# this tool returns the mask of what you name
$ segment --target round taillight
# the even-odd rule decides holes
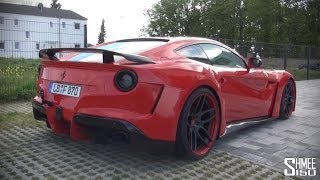
[[[131,90],[134,89],[137,84],[138,80],[136,73],[130,70],[121,70],[116,74],[114,79],[116,87],[121,91],[126,92]]]

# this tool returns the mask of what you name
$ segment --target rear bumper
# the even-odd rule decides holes
[[[97,127],[100,130],[104,130],[108,132],[121,132],[126,134],[127,135],[129,144],[136,149],[146,150],[150,150],[158,152],[174,152],[175,143],[174,142],[166,141],[154,140],[150,139],[140,131],[140,130],[130,123],[126,121],[122,120],[105,117],[101,117],[83,114],[76,114],[74,117],[74,122],[80,125],[95,129],[96,131]]]
[[[77,134],[88,134],[91,140],[94,140],[96,135],[101,135],[101,131],[105,135],[111,135],[115,132],[120,132],[124,134],[128,137],[128,142],[133,149],[144,150],[160,153],[165,153],[169,152],[170,153],[174,152],[175,147],[175,143],[170,141],[153,140],[144,135],[142,131],[130,123],[124,120],[117,119],[106,117],[102,117],[78,113],[74,116],[71,124],[77,124],[75,125],[68,126],[70,129],[70,135],[76,131]],[[40,103],[36,101],[32,103],[34,118],[36,119],[45,121],[54,127],[55,126],[52,121],[48,120],[45,107]],[[80,128],[75,128],[72,130],[73,126],[82,127]],[[59,120],[55,123],[60,123],[64,120]]]

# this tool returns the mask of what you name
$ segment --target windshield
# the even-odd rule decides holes
[[[121,53],[132,54],[138,54],[141,52],[146,51],[151,49],[162,45],[166,43],[167,42],[159,41],[130,41],[126,42],[117,42],[98,47],[96,48],[99,49],[113,51]],[[91,62],[98,62],[102,63],[102,54],[90,53],[81,53],[69,59],[68,61]],[[121,59],[123,59],[123,57],[119,56],[114,56],[114,58],[115,62]]]

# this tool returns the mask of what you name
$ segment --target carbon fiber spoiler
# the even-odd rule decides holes
[[[120,56],[126,59],[126,60],[141,64],[156,64],[150,58],[143,56],[138,55],[121,53],[107,50],[100,49],[86,48],[53,48],[49,49],[43,49],[39,51],[39,58],[46,58],[52,60],[60,60],[58,59],[60,58],[56,57],[56,53],[66,52],[70,52],[70,53],[74,52],[83,53],[93,53],[102,54],[103,56],[103,63],[113,63],[114,61],[114,57],[115,55]]]

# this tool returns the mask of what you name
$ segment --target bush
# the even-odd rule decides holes
[[[4,102],[21,100],[30,99],[34,96],[35,92],[35,84],[37,73],[37,69],[39,64],[39,60],[29,59],[2,58],[0,58],[0,103],[4,103]]]

